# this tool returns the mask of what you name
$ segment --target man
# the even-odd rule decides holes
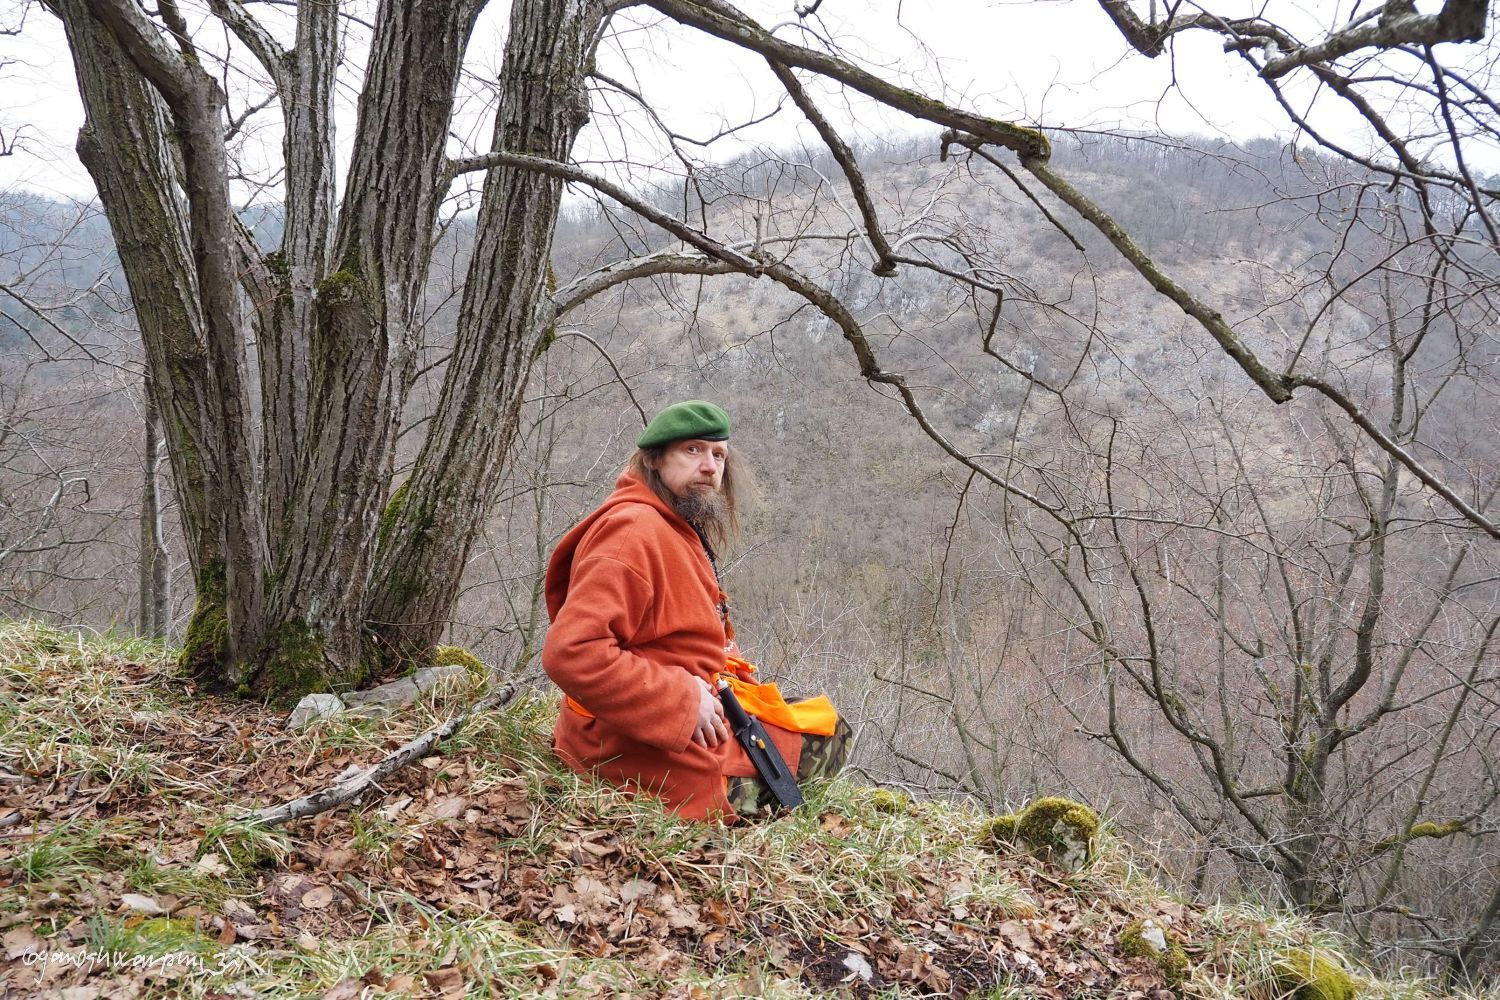
[[[554,749],[565,763],[631,789],[652,792],[685,818],[727,820],[771,811],[769,792],[727,727],[716,688],[721,674],[733,675],[748,709],[759,716],[792,772],[801,779],[832,774],[840,766],[849,731],[824,697],[788,705],[773,685],[752,684],[753,667],[738,659],[726,596],[718,583],[714,549],[735,536],[744,474],[729,443],[730,419],[725,411],[710,402],[691,400],[666,407],[647,425],[627,466],[607,500],[561,539],[549,562],[545,592],[551,624],[542,652],[543,667],[566,696],[554,734]]]

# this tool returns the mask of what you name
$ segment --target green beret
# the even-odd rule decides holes
[[[730,418],[726,411],[715,404],[699,400],[690,400],[671,405],[662,410],[650,421],[637,442],[638,448],[648,448],[686,439],[717,441],[728,440],[730,432]]]

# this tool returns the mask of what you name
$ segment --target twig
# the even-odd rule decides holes
[[[244,821],[266,826],[277,826],[293,820],[320,814],[350,802],[371,787],[411,762],[426,755],[441,741],[452,735],[476,714],[506,705],[519,690],[513,682],[495,693],[477,702],[468,710],[427,731],[390,754],[378,763],[339,780],[332,786],[280,805],[253,811],[240,815]]]

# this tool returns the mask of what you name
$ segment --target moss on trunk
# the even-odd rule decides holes
[[[332,656],[322,633],[305,622],[293,620],[280,623],[271,630],[260,664],[253,674],[246,692],[281,706],[290,706],[306,694],[353,690],[365,685],[377,671],[379,661],[371,655],[367,644],[342,666],[339,657]]]
[[[214,562],[201,570],[196,583],[196,600],[184,636],[178,662],[179,668],[197,681],[202,688],[211,691],[225,691],[233,686],[230,681],[227,661],[228,645],[228,623],[226,609],[225,568],[223,562]]]

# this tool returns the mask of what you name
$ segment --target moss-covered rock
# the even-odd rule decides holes
[[[1185,980],[1188,970],[1188,958],[1181,938],[1154,918],[1132,920],[1122,928],[1117,939],[1120,952],[1127,957],[1149,959],[1161,969],[1169,985],[1177,986]]]
[[[488,678],[488,668],[477,656],[462,647],[441,645],[434,648],[432,666],[462,666],[469,674],[474,683],[484,683]]]
[[[995,817],[985,823],[980,832],[980,841],[996,847],[1007,844],[1021,847],[1041,859],[1071,870],[1077,870],[1092,859],[1099,827],[1099,817],[1093,809],[1076,801],[1060,797],[1046,797],[1036,800],[1018,813]]]
[[[871,796],[871,804],[875,811],[883,814],[902,815],[910,813],[913,808],[913,801],[910,795],[904,791],[880,788],[874,790]]]
[[[1004,814],[985,821],[978,834],[978,839],[981,843],[994,847],[1014,844],[1017,838],[1017,830],[1020,820],[1020,814]]]
[[[1357,994],[1352,979],[1344,969],[1326,953],[1308,949],[1299,949],[1290,952],[1277,962],[1274,968],[1278,990],[1292,1000],[1354,1000]]]

